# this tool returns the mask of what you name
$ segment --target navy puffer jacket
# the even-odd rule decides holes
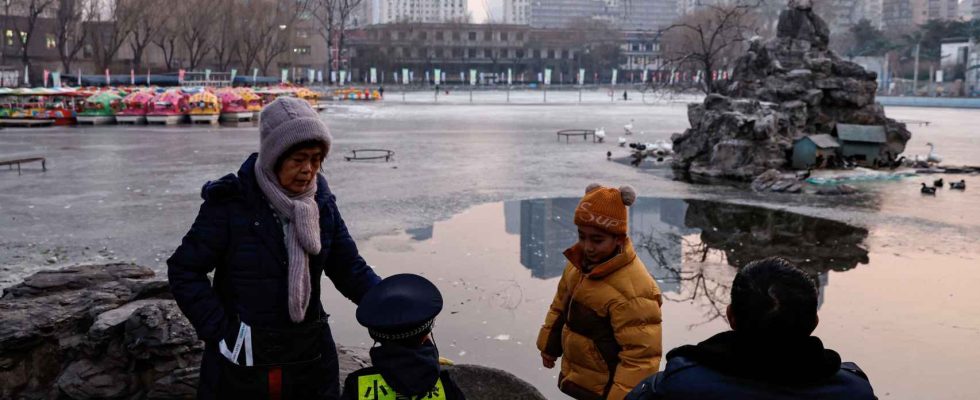
[[[206,345],[201,371],[199,398],[221,398],[217,388],[219,356],[217,346],[218,340],[236,337],[240,321],[252,327],[271,328],[287,328],[292,325],[288,310],[288,261],[282,225],[257,184],[254,171],[257,154],[252,154],[243,164],[236,175],[230,174],[216,181],[208,182],[202,189],[203,204],[194,223],[175,252],[168,260],[168,277],[175,300]],[[320,255],[310,256],[311,298],[304,322],[324,321],[327,316],[320,301],[320,277],[325,273],[341,293],[355,303],[380,280],[359,254],[342,218],[325,179],[319,175],[315,200],[319,208],[322,248]],[[327,385],[320,390],[328,398],[337,397],[337,361],[332,338],[328,328],[323,333],[323,360],[321,367]],[[207,276],[214,270],[213,284]]]

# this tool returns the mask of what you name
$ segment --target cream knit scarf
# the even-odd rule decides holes
[[[288,219],[291,232],[286,232],[286,245],[288,257],[288,308],[291,320],[298,323],[304,320],[311,294],[311,279],[309,269],[309,255],[318,255],[321,250],[319,219],[319,210],[314,198],[318,184],[316,180],[305,191],[296,194],[288,193],[279,185],[277,176],[273,171],[263,169],[257,161],[255,168],[257,181],[262,191],[280,216]]]

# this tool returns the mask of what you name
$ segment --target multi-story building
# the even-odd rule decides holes
[[[437,23],[466,21],[469,17],[466,0],[379,0],[376,4],[378,19],[375,23],[417,22],[428,23]]]
[[[531,20],[530,16],[531,8],[530,9],[531,0],[503,0],[503,13],[501,22],[505,24],[522,25],[528,25]]]
[[[530,25],[537,28],[564,28],[571,27],[585,20],[594,20],[606,22],[613,27],[624,30],[655,30],[668,26],[675,19],[678,14],[677,0],[531,0],[530,13]]]
[[[923,24],[930,20],[954,20],[959,19],[959,0],[883,0],[882,7],[882,24],[884,28],[907,28]]]
[[[537,74],[547,69],[552,70],[552,83],[573,83],[580,69],[587,69],[587,82],[598,80],[608,82],[614,68],[620,69],[619,82],[626,82],[627,70],[655,69],[659,64],[658,36],[648,31],[623,32],[607,30],[571,29],[540,29],[522,25],[490,24],[406,24],[373,25],[352,33],[349,42],[352,68],[355,80],[365,78],[371,68],[384,73],[385,81],[391,81],[394,73],[407,69],[412,72],[416,82],[427,73],[439,68],[450,82],[466,82],[470,70],[499,77],[511,71],[514,81],[537,82]],[[619,61],[606,59],[610,48],[617,50],[621,57]],[[634,75],[636,80],[642,75]]]
[[[832,32],[842,32],[857,24],[861,20],[865,19],[871,22],[872,26],[881,27],[881,12],[882,0],[833,0],[825,4],[823,15]]]

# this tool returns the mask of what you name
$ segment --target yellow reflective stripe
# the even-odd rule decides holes
[[[358,388],[357,399],[362,400],[446,400],[445,390],[441,378],[437,380],[436,385],[427,393],[417,396],[407,396],[397,394],[383,379],[380,374],[373,374],[358,377]]]

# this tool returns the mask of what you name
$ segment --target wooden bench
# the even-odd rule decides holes
[[[351,161],[376,160],[383,159],[387,162],[391,161],[394,156],[394,151],[385,149],[354,149],[351,156],[345,156],[346,161]],[[358,156],[358,153],[366,153],[369,155]]]
[[[16,163],[18,174],[19,176],[21,173],[21,164],[31,162],[40,161],[42,165],[42,171],[46,171],[46,157],[29,157],[25,158],[3,160],[0,160],[0,166],[7,165],[11,171]]]
[[[557,131],[557,138],[559,142],[563,135],[566,139],[566,143],[569,143],[569,138],[573,136],[582,136],[584,140],[588,140],[588,136],[590,136],[591,134],[594,144],[597,140],[595,134],[595,130],[581,129],[568,129],[564,130]]]

